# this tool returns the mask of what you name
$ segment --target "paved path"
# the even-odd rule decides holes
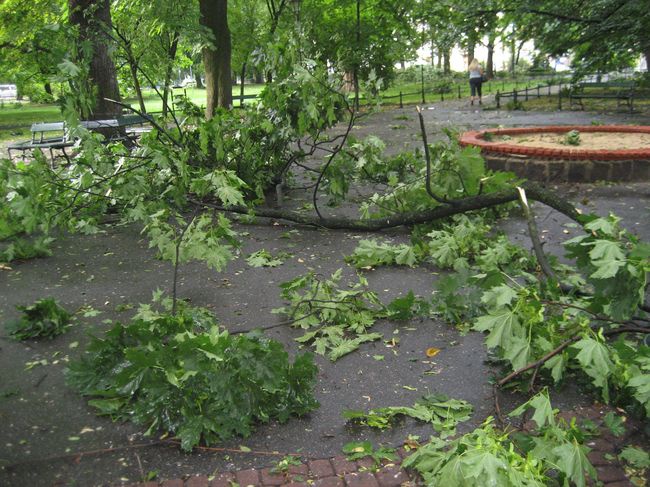
[[[156,259],[136,227],[106,227],[100,235],[59,237],[52,257],[16,263],[0,272],[0,310],[3,320],[16,317],[15,305],[30,303],[49,294],[73,311],[85,306],[101,313],[83,320],[68,333],[50,342],[22,344],[0,339],[0,463],[15,465],[11,470],[0,471],[0,486],[102,485],[134,482],[145,472],[157,471],[160,479],[185,479],[198,474],[207,478],[222,472],[251,472],[262,483],[261,472],[278,460],[252,454],[225,455],[199,451],[189,456],[168,445],[131,451],[129,445],[146,442],[140,428],[97,417],[85,401],[65,385],[63,370],[67,360],[78,358],[88,343],[87,332],[100,333],[107,327],[103,320],[128,320],[128,306],[149,302],[155,288],[170,288],[171,266]],[[315,394],[322,406],[307,417],[260,426],[250,438],[234,440],[223,446],[233,448],[244,445],[255,451],[300,452],[305,458],[330,460],[341,454],[341,446],[350,441],[369,440],[375,445],[399,446],[408,433],[427,438],[431,433],[430,426],[408,421],[384,433],[350,428],[340,414],[345,410],[411,404],[425,393],[440,392],[471,402],[476,409],[472,421],[459,427],[464,432],[479,424],[493,409],[489,377],[495,373],[487,364],[482,334],[464,334],[436,320],[423,320],[405,325],[383,322],[375,326],[377,332],[401,338],[398,347],[382,342],[367,344],[334,364],[318,356],[319,376]],[[327,275],[343,266],[346,280],[355,279],[355,272],[344,265],[343,256],[350,254],[364,234],[357,232],[326,232],[272,221],[253,227],[237,224],[236,229],[252,234],[244,241],[243,255],[262,249],[294,256],[275,269],[252,269],[242,258],[230,264],[223,273],[214,273],[197,263],[182,267],[178,293],[198,305],[211,307],[230,330],[239,331],[281,320],[269,310],[283,305],[277,285],[311,270]],[[471,106],[457,100],[426,106],[425,117],[432,140],[444,137],[442,128],[476,128],[511,125],[591,123],[648,123],[648,118],[623,113],[600,115],[578,112],[544,113],[496,111]],[[623,217],[624,224],[650,241],[646,207],[650,207],[650,184],[562,188],[585,209],[605,214],[611,210]],[[389,143],[389,151],[422,146],[414,107],[377,113],[358,122],[355,135],[377,134]],[[417,269],[378,269],[366,274],[371,288],[387,301],[409,290],[428,297],[436,269],[424,267]],[[551,211],[539,211],[540,232],[547,232],[549,247],[565,238],[562,218]],[[566,409],[589,405],[589,399],[569,387],[552,398],[554,406]],[[278,327],[267,334],[295,352],[300,331]],[[503,225],[515,242],[529,247],[524,223],[512,218]],[[395,243],[408,242],[408,233],[399,229],[381,234]],[[106,449],[108,453],[91,457],[74,456],[78,452]],[[443,350],[432,363],[425,355],[428,346]],[[357,478],[337,475],[326,482],[352,482]],[[26,369],[26,363],[47,359],[48,365]],[[330,477],[311,469],[307,473],[316,481]],[[287,230],[295,230],[290,239],[280,237]],[[370,483],[368,472],[360,472]]]

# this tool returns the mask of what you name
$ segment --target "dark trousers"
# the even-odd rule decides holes
[[[475,96],[478,94],[479,97],[482,97],[482,79],[480,78],[470,78],[469,82],[470,84],[471,92],[471,96]]]

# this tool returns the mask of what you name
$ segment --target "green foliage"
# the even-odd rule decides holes
[[[418,261],[419,249],[406,244],[402,244],[394,245],[387,242],[381,243],[374,239],[368,240],[364,239],[359,242],[352,255],[345,258],[346,262],[351,263],[357,268],[368,268],[383,265],[406,265],[412,268]]]
[[[207,266],[220,272],[232,258],[232,247],[238,244],[235,239],[236,233],[230,228],[230,221],[220,214],[215,222],[209,214],[203,214],[187,222],[180,216],[176,216],[174,221],[170,219],[167,211],[162,210],[150,216],[149,222],[144,230],[149,236],[149,246],[157,248],[161,258],[174,262],[182,263],[197,260],[205,262]]]
[[[312,272],[281,284],[281,296],[289,302],[289,306],[275,309],[273,313],[281,313],[289,317],[293,325],[309,331],[295,340],[300,343],[313,345],[316,353],[327,356],[333,361],[359,348],[361,344],[382,338],[382,333],[372,333],[368,331],[379,318],[408,319],[414,315],[428,312],[426,304],[410,293],[384,306],[377,297],[376,293],[367,289],[368,281],[362,276],[358,276],[358,282],[348,284],[347,289],[342,289],[339,284],[342,278],[342,269],[339,269],[327,279],[322,279]]]
[[[88,402],[100,412],[117,420],[129,420],[146,427],[148,435],[162,429],[180,438],[182,450],[189,451],[201,442],[209,444],[228,439],[236,435],[249,436],[256,423],[274,420],[284,422],[294,415],[304,415],[318,406],[312,394],[317,370],[309,354],[298,355],[292,364],[280,343],[254,335],[233,335],[220,331],[213,319],[207,320],[204,312],[182,306],[177,316],[157,312],[149,319],[136,318],[127,325],[117,324],[102,338],[93,337],[86,354],[79,360],[72,363],[67,371],[67,382],[82,394],[95,397]]]
[[[577,130],[572,130],[568,132],[567,132],[564,138],[563,144],[564,143],[568,145],[576,146],[580,145],[581,142],[580,137],[580,132]]]
[[[381,464],[382,460],[398,461],[399,459],[394,449],[390,448],[382,447],[374,449],[370,441],[356,441],[348,443],[343,446],[343,451],[346,455],[347,459],[351,461],[355,461],[363,458],[370,457],[373,461],[376,468]]]
[[[271,470],[271,472],[276,473],[287,473],[292,466],[298,466],[302,465],[300,457],[293,456],[291,455],[287,455],[274,466]]]
[[[430,394],[415,402],[412,407],[386,407],[373,409],[367,412],[347,410],[342,413],[345,418],[373,428],[388,429],[398,416],[407,416],[423,422],[430,423],[437,432],[444,432],[446,436],[455,434],[455,428],[458,423],[468,420],[473,410],[472,406],[464,400],[452,399],[443,394]]]
[[[269,252],[263,249],[259,250],[259,251],[252,253],[248,256],[246,260],[248,264],[252,267],[276,267],[280,265],[284,262],[283,259],[287,257],[287,254],[282,253],[275,257]]]
[[[46,338],[51,339],[65,332],[70,325],[71,315],[52,298],[43,298],[28,306],[17,306],[17,309],[23,313],[20,319],[6,324],[6,329],[9,335],[17,340]]]
[[[498,173],[494,174],[486,172],[485,164],[478,149],[474,147],[461,148],[455,140],[453,133],[448,133],[449,142],[439,142],[430,146],[431,164],[431,183],[433,192],[442,197],[453,199],[477,195],[479,191],[490,192],[502,189],[513,179],[510,173]],[[363,218],[385,217],[401,213],[423,211],[441,205],[427,193],[425,186],[426,166],[423,156],[419,150],[412,155],[395,157],[406,170],[393,172],[393,177],[388,178],[389,190],[381,194],[375,193],[361,205],[360,210]]]
[[[628,446],[619,454],[619,458],[623,459],[632,466],[637,468],[646,469],[650,468],[650,455],[644,449]]]
[[[619,227],[619,218],[611,215],[605,218],[591,217],[583,227],[588,233],[574,238],[564,243],[569,258],[575,259],[577,267],[584,275],[588,284],[593,287],[593,296],[589,301],[589,309],[596,313],[604,313],[615,319],[629,319],[644,300],[644,291],[647,281],[647,274],[650,270],[650,246],[639,241],[637,237]]]
[[[359,275],[358,283],[350,284],[347,289],[340,289],[339,284],[342,277],[342,270],[338,269],[329,279],[322,280],[311,272],[281,285],[282,297],[290,303],[290,308],[280,308],[273,311],[289,316],[295,326],[309,331],[296,340],[301,343],[313,343],[316,353],[327,356],[333,361],[357,349],[361,343],[377,340],[383,336],[379,333],[368,333],[367,331],[382,313],[383,308],[376,294],[367,289],[367,280]]]
[[[531,268],[532,261],[529,253],[522,248],[511,244],[505,235],[501,234],[490,237],[491,228],[481,216],[458,215],[452,218],[452,222],[442,224],[441,229],[432,231],[426,236],[430,238],[428,245],[428,251],[431,261],[438,266],[444,268],[452,268],[458,271],[472,266],[483,272],[501,269],[507,272],[513,272]]]
[[[404,467],[416,469],[422,476],[427,485],[466,486],[501,485],[526,486],[542,486],[547,484],[555,473],[559,474],[558,482],[569,481],[580,487],[586,485],[586,476],[596,478],[596,471],[586,458],[588,449],[582,445],[583,435],[574,422],[568,425],[562,421],[558,421],[545,393],[541,393],[510,414],[518,415],[528,408],[535,409],[534,418],[538,425],[537,430],[529,435],[515,435],[508,431],[501,431],[495,428],[492,418],[488,418],[482,426],[450,442],[434,437],[403,462]]]

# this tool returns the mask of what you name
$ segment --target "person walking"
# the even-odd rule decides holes
[[[482,90],[483,74],[484,72],[477,59],[473,59],[469,66],[469,79],[471,94],[471,105],[475,105],[474,104],[475,99],[478,99],[478,103],[482,105]]]

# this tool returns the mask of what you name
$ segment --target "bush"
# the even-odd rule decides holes
[[[298,355],[291,365],[281,343],[252,335],[231,335],[226,331],[221,332],[212,317],[185,308],[178,315],[154,314],[136,318],[128,325],[117,324],[102,338],[93,338],[85,357],[71,364],[67,372],[67,382],[82,394],[97,397],[88,403],[97,408],[100,414],[111,416],[115,420],[130,420],[147,428],[147,435],[160,429],[180,437],[182,450],[189,451],[203,440],[208,445],[237,435],[248,436],[257,422],[267,422],[272,419],[285,422],[293,415],[303,415],[319,406],[313,395],[317,369],[310,354]]]

